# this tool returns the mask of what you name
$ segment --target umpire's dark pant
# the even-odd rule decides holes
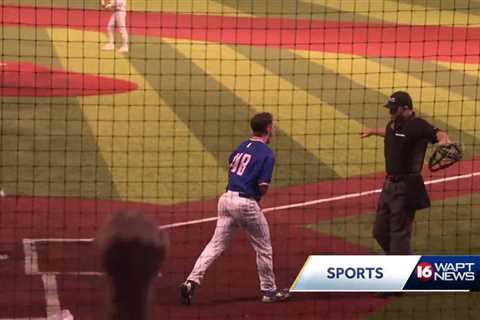
[[[415,213],[415,209],[409,204],[407,183],[404,181],[393,182],[386,179],[381,193],[377,209],[373,231],[373,235],[386,254],[399,255],[411,254],[411,241],[412,229]]]

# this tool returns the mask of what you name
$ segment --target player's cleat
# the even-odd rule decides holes
[[[188,281],[186,281],[180,285],[180,300],[181,304],[186,305],[190,305],[192,300],[194,291],[197,284],[192,281],[186,280]]]
[[[118,52],[122,53],[126,53],[130,50],[129,49],[128,45],[122,45],[120,49],[119,48]]]
[[[281,289],[283,290],[278,290],[270,292],[263,292],[263,295],[261,301],[264,303],[270,303],[284,301],[290,297],[290,293],[289,293],[288,289]]]
[[[102,50],[109,51],[114,50],[115,48],[114,44],[112,43],[109,43],[105,44],[102,48]]]
[[[70,311],[66,309],[64,310],[63,310],[50,316],[48,316],[46,320],[74,320],[74,318]]]

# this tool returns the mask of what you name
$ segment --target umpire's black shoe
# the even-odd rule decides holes
[[[186,305],[190,305],[192,300],[194,291],[197,284],[192,281],[188,280],[186,281],[180,285],[180,300],[181,304]]]

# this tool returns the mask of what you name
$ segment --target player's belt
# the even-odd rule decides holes
[[[238,194],[239,197],[248,199],[252,200],[257,201],[255,198],[248,194],[244,193],[243,193],[236,191],[227,190],[227,192],[235,193]]]
[[[239,193],[238,196],[242,198],[245,198],[253,200],[257,201],[256,200],[256,199],[249,195],[244,193]]]

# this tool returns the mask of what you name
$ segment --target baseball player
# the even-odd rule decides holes
[[[122,45],[118,51],[125,53],[129,51],[129,39],[128,32],[126,26],[126,14],[127,0],[101,0],[101,4],[103,8],[113,10],[113,13],[108,23],[107,27],[107,31],[108,43],[103,46],[103,50],[114,50],[115,48],[114,41],[115,43],[115,27],[118,27],[122,38]]]
[[[247,235],[256,253],[256,261],[263,303],[274,302],[287,299],[289,295],[288,289],[277,290],[273,269],[271,240],[268,223],[258,203],[267,192],[272,175],[275,158],[268,145],[273,133],[273,121],[271,113],[259,113],[252,118],[250,123],[253,134],[251,138],[241,143],[232,153],[229,158],[229,169],[227,190],[220,198],[218,202],[218,218],[214,235],[197,260],[192,271],[185,282],[180,287],[181,304],[190,305],[195,288],[200,285],[208,268],[222,253],[227,247],[232,236],[236,229],[241,228]]]
[[[447,134],[416,115],[413,109],[412,99],[408,93],[403,91],[397,91],[391,95],[385,106],[390,112],[392,119],[385,128],[365,128],[360,133],[363,138],[374,135],[384,137],[384,150],[386,170],[386,177],[378,203],[373,230],[373,236],[386,254],[406,255],[411,254],[411,241],[412,227],[416,210],[430,207],[430,202],[421,173],[424,161],[425,154],[428,143],[449,144],[450,140]]]

